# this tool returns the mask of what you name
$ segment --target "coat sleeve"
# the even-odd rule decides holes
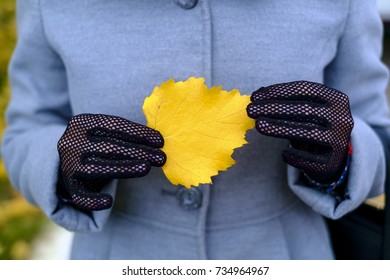
[[[66,76],[66,69],[60,57],[51,47],[45,36],[39,0],[22,0],[17,3],[18,42],[9,67],[9,74],[12,91],[12,96],[6,112],[7,127],[3,137],[2,148],[2,156],[11,182],[29,202],[41,208],[50,219],[69,230],[76,231],[96,231],[100,230],[108,217],[110,210],[93,213],[84,213],[59,201],[56,192],[59,164],[59,158],[57,150],[57,142],[65,130],[68,120],[72,114],[68,93],[68,88]],[[114,182],[105,190],[109,193],[114,193]]]
[[[349,96],[352,113],[355,123],[351,137],[351,141],[353,149],[347,185],[350,198],[337,205],[334,197],[319,192],[307,186],[299,172],[295,169],[289,166],[288,171],[289,186],[300,198],[316,211],[330,218],[336,219],[359,206],[366,198],[376,196],[382,193],[385,179],[385,163],[383,147],[375,130],[383,130],[388,136],[390,132],[389,115],[386,94],[386,88],[388,80],[388,72],[381,60],[383,27],[374,0],[350,0],[349,10],[345,22],[344,30],[339,39],[337,54],[334,59],[325,70],[324,83],[345,93]]]

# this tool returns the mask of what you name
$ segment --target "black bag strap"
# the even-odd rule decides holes
[[[385,191],[385,196],[384,217],[383,235],[382,242],[382,259],[389,260],[390,258],[390,134],[389,130],[381,129],[376,131],[380,138],[383,144],[386,162],[386,168]]]
[[[384,216],[383,239],[382,254],[382,258],[386,260],[390,260],[390,140],[389,138],[388,141],[384,144],[386,157],[386,170],[385,193],[385,201]]]

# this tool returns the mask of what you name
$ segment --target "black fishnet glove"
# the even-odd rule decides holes
[[[328,182],[335,179],[341,172],[345,163],[350,137],[353,126],[353,121],[347,96],[341,92],[317,83],[302,81],[278,84],[263,88],[252,93],[251,102],[246,109],[249,117],[256,119],[256,129],[262,134],[290,140],[291,146],[282,153],[284,160],[289,164],[301,170],[313,179],[322,182]]]
[[[113,198],[108,194],[100,192],[103,186],[111,179],[119,179],[141,177],[147,174],[152,166],[162,166],[166,160],[165,154],[159,148],[163,147],[164,140],[159,132],[140,124],[134,123],[120,117],[105,115],[84,114],[75,116],[71,119],[65,132],[58,143],[58,150],[60,158],[60,171],[63,185],[70,197],[70,202],[81,209],[90,210],[102,210],[112,207]]]

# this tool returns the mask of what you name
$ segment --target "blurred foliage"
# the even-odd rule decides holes
[[[12,187],[7,177],[5,169],[2,161],[0,158],[0,259],[28,259],[32,242],[40,231],[46,219],[42,212],[37,208],[27,203]],[[10,94],[10,87],[8,82],[7,67],[16,42],[15,5],[15,0],[0,0],[0,138],[1,140],[5,127],[4,112],[8,102]]]

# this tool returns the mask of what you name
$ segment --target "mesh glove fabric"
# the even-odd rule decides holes
[[[348,97],[344,93],[317,83],[305,81],[296,81],[287,83],[277,84],[261,88],[251,94],[251,102],[247,108],[247,115],[256,120],[256,130],[262,134],[275,137],[289,139],[291,146],[282,152],[284,161],[301,170],[311,178],[320,182],[328,182],[335,179],[343,169],[345,163],[350,137],[354,122],[350,110]]]
[[[163,147],[164,140],[159,132],[140,124],[135,123],[119,117],[99,114],[82,114],[73,117],[69,122],[66,130],[60,139],[57,146],[60,158],[60,170],[62,183],[69,196],[69,202],[81,209],[94,211],[106,209],[112,207],[113,199],[109,194],[101,193],[103,187],[110,179],[120,179],[140,177],[145,176],[150,170],[151,166],[163,167],[167,157],[159,148]]]

